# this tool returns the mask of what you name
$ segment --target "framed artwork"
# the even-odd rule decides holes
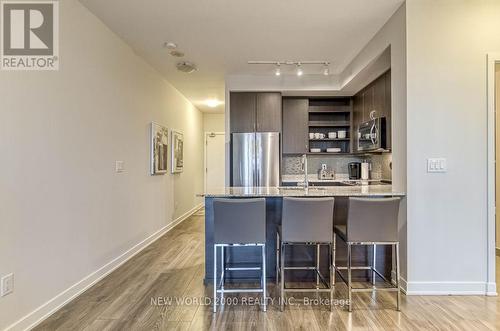
[[[171,173],[179,173],[183,171],[183,134],[180,132],[172,130],[171,133],[171,145],[172,143],[171,154],[172,152],[171,159],[172,163],[171,168]]]
[[[168,159],[168,129],[165,127],[156,123],[152,122],[151,125],[151,142],[150,140],[151,147],[150,166],[151,175],[156,175],[163,174],[167,173]]]

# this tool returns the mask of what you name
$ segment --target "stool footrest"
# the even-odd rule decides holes
[[[259,267],[226,267],[225,270],[228,271],[237,271],[254,270],[260,270],[263,268]]]
[[[260,288],[251,289],[247,288],[239,288],[237,289],[217,289],[217,293],[262,293],[264,289]]]

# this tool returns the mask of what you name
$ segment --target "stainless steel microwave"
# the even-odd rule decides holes
[[[361,123],[358,127],[357,137],[358,145],[357,151],[381,151],[386,149],[387,145],[387,134],[386,117],[380,117],[372,120]]]

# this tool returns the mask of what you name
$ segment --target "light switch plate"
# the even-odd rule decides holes
[[[14,276],[12,273],[2,277],[0,281],[0,296],[3,297],[13,292],[14,288]]]
[[[430,173],[442,173],[447,172],[447,160],[444,158],[431,158],[427,159],[427,172]]]
[[[124,165],[124,161],[116,161],[115,164],[115,171],[116,173],[120,173],[125,171]]]

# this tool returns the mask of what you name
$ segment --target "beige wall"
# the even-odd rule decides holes
[[[496,171],[496,206],[500,206],[500,151],[500,64],[496,64],[495,68],[496,72],[496,78],[495,76],[496,86],[496,96],[495,100],[496,110],[496,163],[497,164]],[[500,250],[500,213],[496,213],[496,247]]]
[[[203,115],[154,70],[134,54],[129,47],[75,0],[60,1],[60,72],[0,72],[0,202],[0,276],[12,272],[15,276],[15,292],[0,299],[0,330],[5,328],[56,296],[60,296],[16,327],[24,327],[71,293],[60,293],[94,272],[202,202],[195,194],[203,191]],[[185,171],[178,175],[149,176],[149,124],[152,120],[184,132],[185,144]],[[115,160],[125,160],[125,172],[120,174],[114,172]]]
[[[469,294],[491,292],[495,287],[488,283],[487,270],[487,64],[487,52],[500,52],[500,2],[495,0],[468,1],[464,0],[408,0],[406,4],[407,12],[407,97],[408,191],[408,286],[411,293],[432,293],[436,294],[463,293]],[[448,172],[443,174],[430,174],[426,172],[426,158],[445,157],[448,163]]]
[[[203,115],[204,129],[205,132],[224,132],[225,130],[225,122],[224,113],[215,113],[217,114],[204,113]]]

